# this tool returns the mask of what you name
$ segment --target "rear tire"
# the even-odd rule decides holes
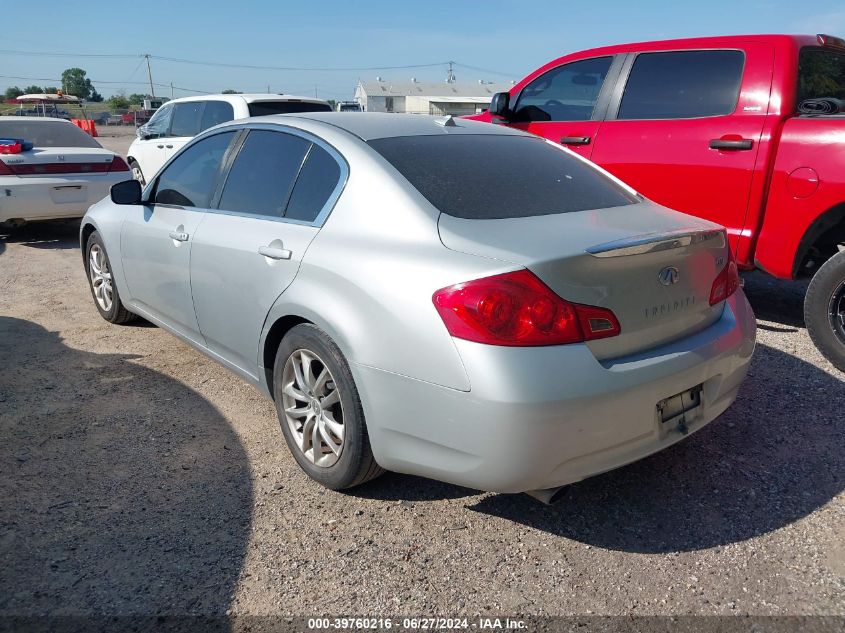
[[[845,250],[835,255],[824,263],[810,281],[804,303],[804,317],[808,332],[813,342],[822,354],[841,371],[845,372]]]
[[[127,324],[138,317],[134,314],[127,310],[123,305],[116,285],[112,276],[112,268],[102,240],[98,232],[94,231],[89,237],[86,245],[85,256],[85,269],[95,306],[102,317],[107,321],[114,324]]]
[[[329,489],[338,490],[360,485],[381,475],[385,471],[375,462],[370,445],[360,398],[347,362],[340,350],[328,335],[313,324],[300,324],[291,329],[282,340],[276,355],[273,377],[273,386],[276,408],[285,439],[294,458],[307,475]]]

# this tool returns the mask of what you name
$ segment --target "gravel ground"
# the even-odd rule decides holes
[[[394,473],[348,493],[328,492],[304,477],[287,451],[271,404],[243,382],[161,330],[144,323],[116,327],[99,319],[85,281],[73,222],[23,226],[0,238],[0,614],[443,614],[845,614],[845,461],[843,423],[845,380],[812,346],[800,318],[803,286],[750,275],[746,286],[759,317],[759,341],[751,373],[736,404],[720,419],[678,445],[638,463],[574,485],[560,504],[549,508],[524,495],[490,494]]]

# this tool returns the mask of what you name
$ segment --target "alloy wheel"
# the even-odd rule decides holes
[[[105,312],[110,312],[114,301],[112,277],[107,258],[103,249],[99,244],[94,244],[89,251],[89,273],[95,298],[101,309]]]
[[[301,451],[316,466],[328,468],[337,462],[343,449],[345,431],[342,405],[338,386],[325,362],[314,352],[304,349],[298,349],[289,356],[284,366],[282,378],[282,403],[287,424]]]

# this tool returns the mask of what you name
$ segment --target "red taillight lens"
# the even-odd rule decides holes
[[[108,170],[110,172],[117,172],[130,171],[128,164],[122,158],[118,156],[114,156]]]
[[[722,270],[717,276],[712,285],[709,301],[711,306],[725,300],[737,291],[740,286],[740,279],[737,266],[732,253],[730,251],[728,262]]]
[[[0,159],[0,176],[15,175],[11,168],[4,162]]]
[[[576,304],[563,300],[527,269],[472,281],[444,288],[434,293],[432,300],[451,335],[455,337],[486,344],[508,346],[536,346],[566,344],[618,335],[621,329],[615,315],[605,308]]]

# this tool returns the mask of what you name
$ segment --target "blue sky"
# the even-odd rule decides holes
[[[584,48],[613,43],[702,35],[776,32],[845,34],[845,7],[841,1],[818,0],[802,4],[780,0],[685,2],[606,0],[602,2],[504,2],[500,0],[435,2],[302,0],[298,2],[141,0],[128,2],[3,2],[0,6],[4,28],[0,49],[72,54],[62,57],[24,55],[0,52],[0,91],[11,85],[46,84],[71,65],[84,68],[100,92],[107,96],[117,91],[145,92],[146,68],[140,54],[213,62],[292,67],[360,68],[430,64],[452,60],[484,70],[456,66],[455,73],[459,81],[514,81],[556,56]],[[178,88],[211,91],[232,88],[243,91],[272,91],[350,99],[358,78],[442,80],[446,75],[446,66],[398,69],[323,71],[248,70],[188,64],[152,59],[152,70],[155,83],[176,85],[175,96],[191,94]],[[79,54],[123,54],[125,58],[83,57]],[[133,18],[132,5],[144,8],[144,14]],[[170,89],[158,87],[157,94],[170,95]]]

